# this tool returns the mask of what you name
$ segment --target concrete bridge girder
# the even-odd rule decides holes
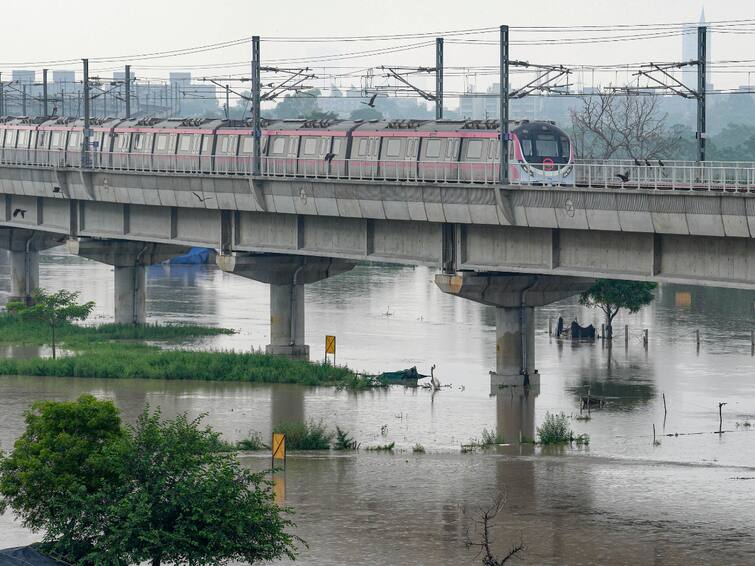
[[[144,324],[146,320],[146,273],[145,266],[159,263],[172,257],[186,253],[190,247],[182,246],[132,241],[113,240],[86,238],[68,239],[67,248],[69,253],[114,266],[114,321],[119,324]]]
[[[277,254],[255,254],[236,253],[232,254],[221,254],[216,257],[216,263],[224,271],[265,283],[270,284],[270,342],[265,349],[267,353],[297,359],[309,359],[309,346],[305,344],[305,304],[304,285],[343,273],[354,268],[357,262],[331,258]]]
[[[535,365],[535,343],[534,308],[581,293],[591,286],[594,280],[586,278],[541,275],[495,274],[481,274],[468,272],[455,274],[437,274],[434,281],[443,292],[490,306],[496,306],[496,370],[491,372],[491,393],[500,387],[513,387],[522,386],[539,387],[540,377]]]
[[[39,251],[62,245],[66,238],[58,234],[23,228],[0,228],[0,248],[10,251],[10,300],[18,300],[31,305],[33,291],[39,287]]]

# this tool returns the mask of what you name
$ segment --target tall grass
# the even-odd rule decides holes
[[[274,432],[286,434],[286,445],[287,449],[296,450],[328,450],[333,437],[332,433],[328,431],[322,422],[308,421],[310,422],[284,422],[279,424],[274,428]]]
[[[323,364],[292,360],[264,354],[225,352],[210,352],[175,350],[164,350],[157,347],[140,344],[118,344],[105,342],[92,345],[74,355],[56,359],[45,358],[27,359],[0,359],[0,375],[24,375],[64,377],[157,379],[180,380],[233,381],[263,383],[289,383],[311,385],[341,385],[349,387],[367,387],[368,383],[346,368]]]
[[[547,412],[543,422],[537,429],[537,433],[539,437],[541,445],[564,444],[575,442],[578,445],[585,445],[589,444],[589,436],[586,434],[575,436],[569,424],[568,418],[564,413],[554,414]]]
[[[189,324],[159,324],[128,325],[111,323],[91,326],[86,326],[66,323],[56,328],[56,335],[61,342],[67,342],[68,346],[89,344],[93,342],[115,340],[176,340],[235,333],[230,329]],[[44,344],[49,342],[51,335],[50,327],[42,321],[22,319],[8,313],[2,313],[0,317],[0,342],[19,344]]]

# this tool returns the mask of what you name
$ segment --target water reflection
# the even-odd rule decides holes
[[[540,386],[533,387],[501,387],[495,392],[496,402],[496,434],[507,443],[518,448],[520,453],[532,454],[532,442],[535,438],[535,400],[540,393]]]

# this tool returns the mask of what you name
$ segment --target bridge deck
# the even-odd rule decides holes
[[[659,161],[639,163],[625,160],[577,160],[566,176],[553,171],[550,185],[562,188],[640,189],[663,191],[710,191],[738,194],[755,193],[755,162],[715,162]],[[462,185],[498,185],[498,163],[462,162],[425,162],[413,160],[334,160],[327,161],[298,158],[279,158],[263,157],[261,175],[266,177],[361,181],[434,183]],[[222,157],[194,156],[170,154],[143,154],[108,152],[92,152],[92,169],[148,173],[212,176],[248,176],[252,168],[249,156]],[[79,157],[77,151],[31,150],[21,157],[0,156],[0,166],[64,169],[80,168],[80,159],[71,160],[72,153]],[[526,186],[541,185],[524,179],[511,177],[509,184]]]

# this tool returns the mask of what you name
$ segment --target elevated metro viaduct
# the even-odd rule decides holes
[[[191,245],[218,249],[218,266],[227,271],[271,284],[271,353],[307,358],[308,349],[304,342],[304,285],[351,269],[359,261],[368,260],[430,266],[439,270],[435,281],[444,292],[497,307],[497,352],[494,382],[505,384],[535,384],[533,308],[582,292],[594,278],[615,278],[755,289],[755,193],[744,193],[545,187],[307,179],[38,168],[33,166],[0,166],[0,247],[10,250],[12,294],[25,298],[38,283],[38,251],[67,242],[71,252],[111,264],[115,269],[115,321],[139,323],[145,321],[145,266],[181,252]]]

